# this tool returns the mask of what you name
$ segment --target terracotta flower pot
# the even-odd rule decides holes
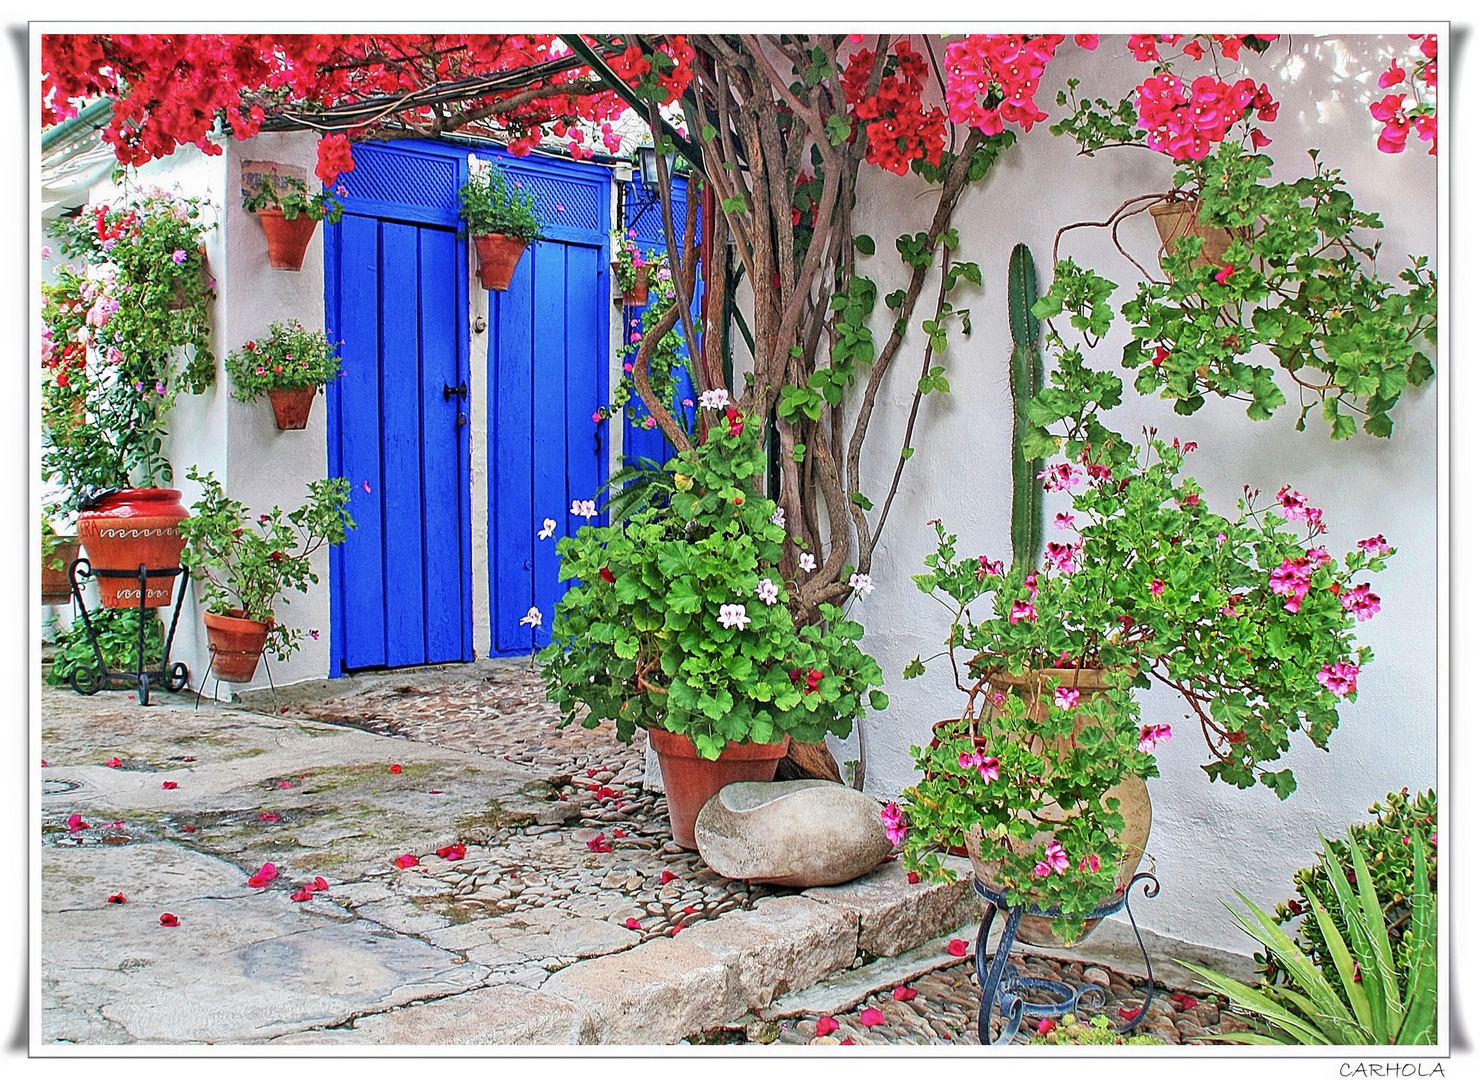
[[[479,259],[481,283],[485,289],[497,291],[507,290],[526,245],[524,241],[502,234],[480,234],[472,237]]]
[[[184,542],[178,523],[189,516],[176,489],[123,489],[78,515],[78,538],[94,570],[136,570],[143,563],[151,572],[179,568]],[[139,587],[135,578],[99,577],[97,581],[102,604],[108,607],[133,607],[139,604]],[[167,607],[173,600],[174,577],[149,580],[145,600],[145,607]]]
[[[688,736],[656,728],[648,729],[649,742],[658,756],[669,808],[669,817],[675,843],[689,850],[698,850],[693,828],[699,812],[708,801],[728,784],[742,781],[765,782],[773,780],[780,761],[786,754],[790,741],[787,735],[779,744],[730,743],[716,761],[702,759]]]
[[[41,599],[43,604],[56,604],[68,602],[71,598],[71,589],[68,573],[69,564],[77,558],[80,544],[76,537],[59,537],[50,555],[44,555],[42,561]],[[55,570],[51,565],[57,561],[61,561],[61,567]]]
[[[244,619],[242,609],[234,609],[227,616],[206,612],[204,618],[209,646],[212,651],[211,673],[223,682],[244,683],[252,680],[273,624],[272,620],[264,621]]]
[[[635,268],[635,281],[631,288],[625,291],[623,295],[623,300],[625,304],[636,306],[644,305],[648,302],[650,266],[643,265]],[[617,264],[613,263],[613,270]]]
[[[1200,200],[1170,200],[1152,205],[1149,209],[1161,240],[1161,261],[1164,270],[1165,254],[1173,250],[1180,238],[1191,235],[1199,236],[1203,242],[1201,253],[1191,264],[1194,268],[1221,263],[1223,255],[1233,242],[1234,234],[1229,229],[1202,225],[1198,219]]]
[[[286,219],[280,209],[265,209],[256,211],[267,239],[270,266],[275,269],[300,272],[305,253],[318,224],[317,220],[302,212],[292,220]]]
[[[1046,668],[1015,674],[1000,672],[990,674],[992,690],[1024,698],[1030,714],[1043,721],[1057,686],[1079,689],[1082,705],[1111,687],[1110,673],[1104,669]],[[1151,827],[1152,811],[1147,787],[1143,779],[1130,774],[1106,793],[1103,800],[1117,799],[1125,827],[1119,839],[1125,850],[1115,878],[1115,889],[1104,901],[1121,896],[1143,858]],[[1087,919],[1082,937],[1069,944],[1051,932],[1051,917],[1024,913],[1017,936],[1024,943],[1046,947],[1070,947],[1086,939],[1100,920]],[[982,834],[978,826],[968,834],[966,847],[977,876],[992,889],[1000,889],[996,879],[1003,856],[981,851]],[[1052,836],[1046,831],[1037,835],[1031,844],[1009,841],[1011,853],[1021,856],[1038,851]],[[1070,814],[1051,802],[1035,810],[1039,819],[1053,822],[1066,820]],[[1090,721],[1082,711],[1075,719],[1074,738],[1081,734]],[[997,707],[993,703],[982,721],[988,727]]]
[[[266,392],[271,402],[277,426],[281,430],[301,430],[306,428],[317,388],[312,386],[294,388],[270,389]]]

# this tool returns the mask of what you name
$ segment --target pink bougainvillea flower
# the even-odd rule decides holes
[[[593,852],[600,853],[610,853],[613,849],[611,844],[606,839],[603,831],[586,842],[586,846]]]
[[[1099,35],[1095,34],[1079,34],[1074,36],[1074,43],[1085,49],[1091,51],[1096,50],[1099,42]]]
[[[160,915],[159,921],[162,926],[171,927],[175,927],[179,925],[179,918],[170,912],[165,912]]]
[[[1354,613],[1357,622],[1369,619],[1380,611],[1380,597],[1370,592],[1370,585],[1363,583],[1345,593],[1341,598],[1342,609]]]
[[[894,988],[892,994],[895,1001],[905,1002],[917,997],[917,991],[910,987],[901,985]]]
[[[397,763],[390,765],[389,772],[393,774],[400,774],[403,770],[401,765]]]
[[[273,862],[266,862],[257,873],[248,878],[247,883],[250,887],[259,888],[265,887],[278,876],[278,872]]]
[[[871,1027],[880,1025],[885,1022],[884,1016],[880,1010],[871,1007],[862,1010],[859,1016],[859,1022],[865,1027]]]
[[[1036,622],[1037,614],[1035,607],[1032,603],[1018,600],[1014,600],[1009,615],[1009,625],[1014,625],[1019,621],[1025,620],[1029,622]]]
[[[1194,38],[1185,44],[1182,48],[1183,53],[1190,56],[1195,60],[1200,60],[1205,52],[1202,47]]]
[[[1169,742],[1172,737],[1171,726],[1162,724],[1160,725],[1146,725],[1142,726],[1137,744],[1137,748],[1142,752],[1151,752],[1156,745],[1162,742]]]
[[[464,843],[460,841],[450,845],[436,849],[436,854],[445,861],[456,861],[465,857],[466,853],[466,847]]]
[[[1360,667],[1344,661],[1340,661],[1333,665],[1323,665],[1316,677],[1317,682],[1338,696],[1343,697],[1356,691],[1356,682]]]
[[[1093,852],[1081,858],[1078,868],[1080,872],[1098,873],[1101,867],[1101,862],[1099,856]]]
[[[406,853],[393,860],[394,865],[404,869],[419,865],[419,858],[412,854]]]
[[[178,788],[178,782],[167,780],[162,782],[161,787],[165,790],[173,790]]]
[[[896,803],[891,802],[881,810],[881,816],[887,837],[892,844],[898,844],[904,841],[907,834],[907,830],[902,821],[902,814]]]
[[[1129,35],[1127,44],[1137,60],[1143,62],[1159,59],[1155,35],[1144,34]]]
[[[666,869],[661,872],[660,883],[664,885],[674,880],[678,880],[680,876]]]
[[[72,813],[67,820],[67,827],[70,832],[78,831],[89,828],[88,823],[77,813]]]
[[[127,902],[125,895],[120,892],[111,895],[107,897],[107,902],[111,904],[123,904]]]
[[[1390,67],[1379,76],[1378,84],[1383,90],[1404,82],[1407,77],[1407,72],[1397,61],[1395,56],[1391,61]]]
[[[816,1026],[816,1032],[818,1037],[823,1037],[838,1029],[840,1025],[831,1015],[819,1017]]]
[[[1044,1017],[1038,1023],[1036,1027],[1036,1033],[1040,1036],[1045,1036],[1051,1033],[1056,1027],[1055,1021],[1049,1017]]]
[[[1061,709],[1072,709],[1076,707],[1080,698],[1080,692],[1075,689],[1059,686],[1055,693],[1055,705]]]
[[[968,943],[962,939],[957,938],[949,941],[947,945],[947,952],[952,956],[957,957],[961,957],[965,956],[968,950]]]
[[[121,767],[121,760],[116,756],[104,762],[104,766],[111,768],[117,768]]]

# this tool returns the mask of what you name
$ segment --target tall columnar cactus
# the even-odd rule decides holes
[[[1011,533],[1014,566],[1029,567],[1036,562],[1043,543],[1042,485],[1036,478],[1043,467],[1042,458],[1028,460],[1023,453],[1024,440],[1030,428],[1026,413],[1027,403],[1042,390],[1043,362],[1038,344],[1039,322],[1031,311],[1038,297],[1035,265],[1029,247],[1019,242],[1010,255],[1008,279],[1009,320],[1013,346],[1010,364],[1010,381],[1013,404],[1012,464],[1013,486]]]

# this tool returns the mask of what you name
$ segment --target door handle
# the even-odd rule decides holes
[[[449,384],[444,382],[443,393],[444,401],[449,401],[454,394],[464,400],[467,398],[468,390],[467,384],[464,379],[460,384],[454,387]]]

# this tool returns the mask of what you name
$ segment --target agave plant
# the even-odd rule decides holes
[[[1382,908],[1359,845],[1352,841],[1350,849],[1355,889],[1343,873],[1332,845],[1323,838],[1323,869],[1338,902],[1349,940],[1342,936],[1324,905],[1312,893],[1310,907],[1341,983],[1335,987],[1278,924],[1241,893],[1236,893],[1253,917],[1252,921],[1234,910],[1238,923],[1282,962],[1290,976],[1290,984],[1258,990],[1194,964],[1181,963],[1255,1018],[1255,1030],[1220,1037],[1242,1043],[1281,1045],[1430,1045],[1436,1043],[1436,915],[1422,843],[1411,844],[1414,866],[1411,918],[1411,970],[1406,973],[1407,994],[1402,995]]]

